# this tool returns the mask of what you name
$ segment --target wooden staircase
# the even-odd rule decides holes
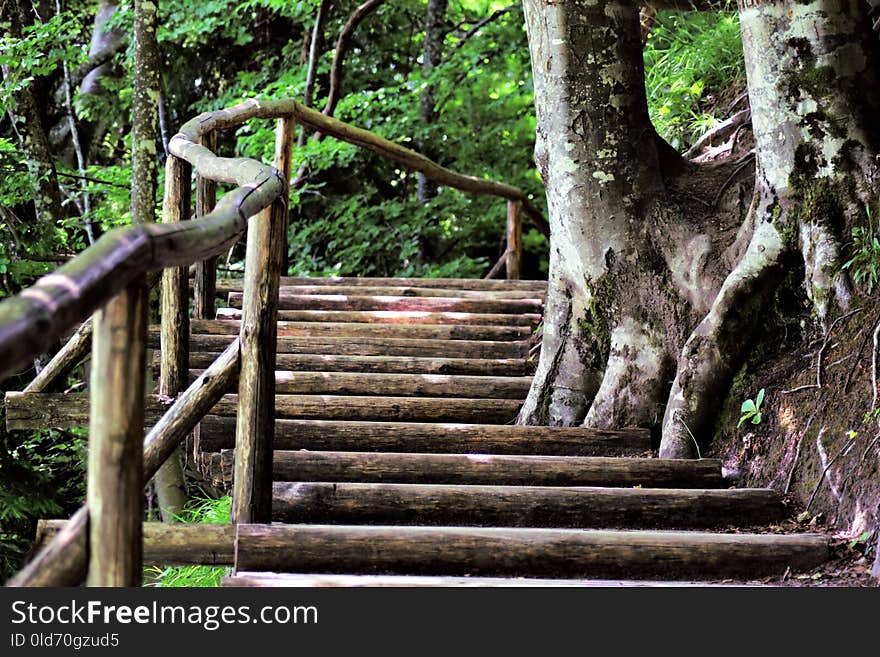
[[[770,489],[726,489],[719,460],[675,461],[651,458],[650,434],[644,429],[605,431],[584,428],[526,427],[512,424],[531,383],[529,355],[543,307],[545,283],[526,281],[387,279],[286,279],[282,279],[278,332],[276,427],[272,525],[241,525],[236,532],[235,574],[223,580],[227,586],[278,586],[583,585],[615,581],[752,579],[817,566],[828,558],[828,539],[819,535],[779,535],[765,529],[787,517],[780,496]],[[235,403],[231,395],[201,422],[194,446],[214,478],[229,479],[233,459]],[[229,307],[218,311],[218,321],[193,321],[191,365],[195,377],[237,334],[242,292],[227,280]],[[761,528],[767,533],[741,533],[744,528]]]

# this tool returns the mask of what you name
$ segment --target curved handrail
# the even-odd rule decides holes
[[[0,303],[0,381],[27,364],[35,355],[47,350],[57,338],[92,314],[138,276],[153,270],[188,265],[223,252],[241,236],[249,218],[269,206],[283,193],[285,182],[278,170],[252,159],[220,157],[198,143],[201,137],[214,130],[234,127],[251,118],[292,118],[309,127],[384,156],[423,174],[439,184],[474,193],[492,195],[521,203],[523,210],[544,234],[550,234],[547,221],[522,190],[507,184],[459,174],[437,164],[425,156],[369,132],[324,115],[293,100],[258,100],[252,99],[230,108],[204,113],[187,122],[169,142],[169,153],[188,162],[205,179],[239,185],[236,189],[226,194],[211,213],[198,219],[174,223],[140,224],[113,229],[75,258],[19,294]]]

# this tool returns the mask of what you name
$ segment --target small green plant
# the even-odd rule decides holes
[[[219,587],[222,577],[228,573],[229,569],[224,567],[196,566],[174,567],[161,568],[155,566],[145,568],[144,574],[145,586],[166,587]],[[215,523],[230,523],[231,499],[228,495],[219,499],[194,499],[179,518],[182,522]]]
[[[749,419],[753,425],[757,425],[761,423],[762,417],[761,407],[765,396],[765,390],[763,387],[758,393],[755,399],[748,399],[743,402],[741,409],[742,415],[738,423],[737,428]]]
[[[865,286],[868,294],[872,293],[874,288],[880,281],[880,240],[875,232],[870,207],[866,206],[866,213],[868,220],[868,227],[860,226],[854,226],[851,231],[851,258],[841,267],[845,270],[849,269],[854,283]]]

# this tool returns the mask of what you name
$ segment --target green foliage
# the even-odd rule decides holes
[[[737,425],[737,429],[745,422],[750,420],[753,425],[757,425],[761,423],[762,419],[762,413],[761,408],[765,395],[765,390],[763,387],[758,393],[755,399],[748,399],[743,402],[741,408],[742,415]]]
[[[872,215],[870,207],[866,206],[866,214],[868,221],[868,226],[853,226],[851,230],[851,242],[849,246],[850,258],[843,264],[842,268],[849,271],[854,283],[863,286],[870,295],[880,280],[880,240],[873,224]]]
[[[719,93],[731,85],[744,85],[745,79],[742,45],[738,17],[735,11],[720,10],[716,12],[659,12],[648,38],[644,53],[646,73],[646,88],[651,119],[659,133],[676,148],[684,150],[694,138],[713,126],[718,120],[715,104]]]
[[[224,567],[193,566],[160,568],[155,566],[146,568],[144,574],[145,585],[159,587],[218,587],[223,576],[227,574],[229,569]],[[231,499],[228,495],[219,499],[206,498],[191,500],[187,507],[179,518],[180,521],[190,523],[223,524],[230,522]]]

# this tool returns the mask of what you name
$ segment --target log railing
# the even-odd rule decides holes
[[[465,191],[508,199],[508,246],[502,258],[510,278],[518,278],[522,251],[521,210],[547,235],[548,223],[522,190],[509,185],[451,172],[416,152],[290,101],[248,101],[232,108],[203,114],[185,124],[170,142],[162,223],[133,225],[108,232],[96,244],[22,293],[0,304],[0,379],[5,378],[51,346],[59,337],[95,313],[93,321],[84,323],[28,390],[45,391],[84,357],[93,341],[88,488],[86,504],[9,584],[21,586],[90,584],[108,586],[131,586],[140,584],[143,504],[143,486],[238,377],[239,387],[233,491],[233,522],[270,522],[277,306],[283,249],[286,244],[288,185],[295,123],[373,151],[444,185]],[[248,227],[243,312],[239,336],[203,374],[185,390],[189,345],[189,284],[186,267],[196,263],[195,316],[211,317],[214,303],[213,258],[236,242]],[[162,271],[162,352],[159,393],[175,401],[144,439],[144,418],[148,273]],[[277,119],[275,163],[270,167],[251,159],[218,157],[214,152],[217,131],[238,126],[252,118]],[[196,220],[189,220],[191,172],[197,176]],[[236,185],[213,207],[218,182]]]

